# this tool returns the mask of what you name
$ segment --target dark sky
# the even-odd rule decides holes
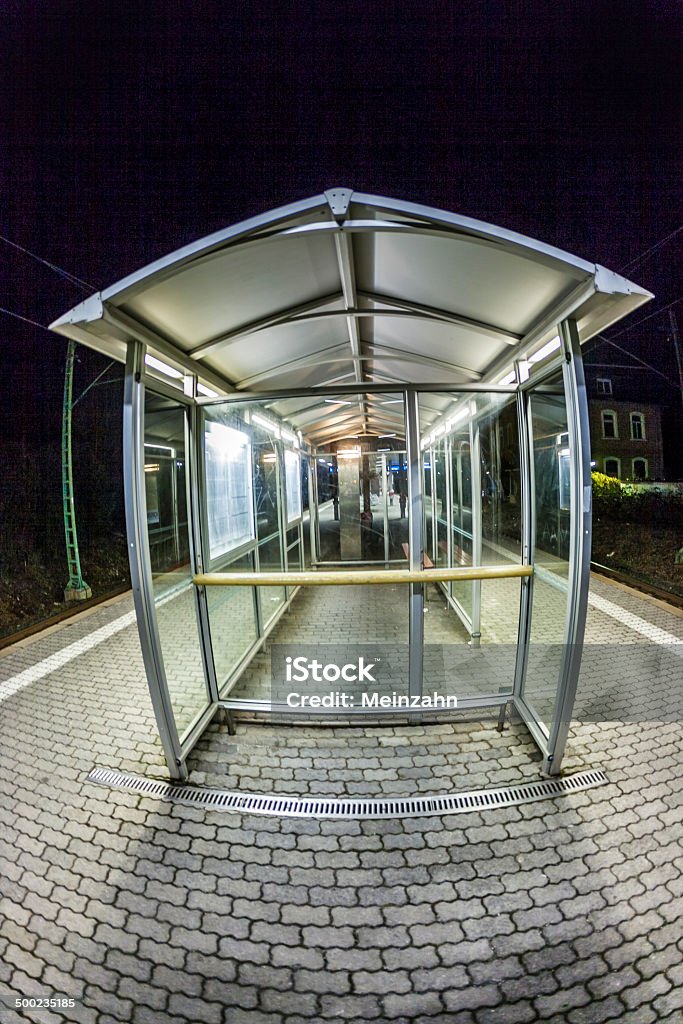
[[[279,3],[178,2],[5,0],[1,5],[0,118],[3,127],[0,156],[0,232],[99,288],[194,238],[274,206],[339,184],[439,206],[521,231],[617,270],[681,224],[683,9],[679,0],[570,0],[566,3],[472,0],[466,3],[285,0]],[[83,292],[0,243],[0,304],[44,323],[74,305]],[[63,357],[64,342],[2,316],[4,359],[18,382],[38,353],[48,380]],[[670,244],[632,271],[632,278],[657,292],[654,310],[681,296],[680,244]]]

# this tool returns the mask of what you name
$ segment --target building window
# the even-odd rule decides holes
[[[630,414],[631,436],[632,439],[641,440],[645,439],[645,422],[643,413],[633,412]]]
[[[611,410],[604,410],[602,413],[602,422],[603,438],[618,438],[618,425],[617,416],[615,412]]]
[[[636,480],[645,480],[648,476],[648,463],[647,459],[641,458],[633,459],[632,465],[633,467],[633,478]]]
[[[605,378],[597,378],[596,383],[597,394],[611,395],[613,392],[612,387],[612,383],[611,379]]]
[[[620,460],[617,458],[608,458],[604,460],[604,471],[607,476],[616,478],[620,478]]]

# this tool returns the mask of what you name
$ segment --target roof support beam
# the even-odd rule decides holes
[[[377,353],[379,359],[384,354],[390,359],[398,358],[402,361],[407,361],[419,364],[437,367],[465,375],[470,380],[481,380],[482,374],[477,371],[467,367],[421,353],[401,349],[373,342],[365,344],[368,348]]]
[[[219,349],[227,347],[248,336],[293,320],[313,311],[323,310],[329,304],[340,301],[343,296],[339,293],[334,293],[278,311],[250,322],[228,333],[213,338],[190,350],[189,355],[195,359],[201,359]],[[344,315],[341,310],[336,315]],[[327,311],[328,316],[332,311]]]
[[[562,320],[569,317],[586,301],[595,294],[596,288],[593,276],[588,281],[584,280],[569,293],[564,295],[538,318],[519,342],[516,358],[525,358],[537,344],[554,331],[559,334],[559,325]],[[495,378],[501,370],[511,368],[511,353],[502,353],[487,366],[485,373],[486,379]]]
[[[354,310],[357,306],[355,269],[353,255],[352,242],[349,235],[340,230],[334,235],[335,246],[344,302],[347,311]],[[346,318],[347,329],[356,380],[360,384],[363,380],[363,371],[360,360],[361,350],[360,335],[356,318],[348,314]],[[365,423],[366,413],[366,408],[363,396],[359,394],[358,399],[359,409]]]
[[[358,413],[355,409],[352,413],[348,413],[343,416],[330,417],[313,424],[308,427],[302,424],[300,428],[308,437],[314,437],[322,433],[327,433],[330,429],[334,429],[342,426],[346,427],[351,422],[358,422]],[[402,419],[399,421],[379,416],[370,415],[367,421],[375,423],[384,427],[390,427],[394,429],[401,427],[403,423]]]
[[[328,347],[290,360],[254,374],[237,382],[234,387],[238,390],[243,390],[250,387],[254,384],[270,378],[280,376],[295,369],[313,365],[322,365],[341,362],[348,363],[349,359],[348,354],[337,358],[320,358],[336,352],[346,351],[346,343]]]
[[[369,312],[374,315],[397,315],[407,312],[420,318],[440,321],[469,328],[488,335],[511,346],[517,345],[522,336],[487,323],[442,309],[403,299],[372,292],[358,291],[358,298],[391,307],[389,310],[373,310]]]
[[[164,338],[123,311],[103,303],[102,319],[129,340],[138,340],[151,347],[161,356],[184,369],[190,374],[199,374],[204,381],[222,391],[230,393],[235,390],[234,382],[208,367],[198,366],[189,355]]]

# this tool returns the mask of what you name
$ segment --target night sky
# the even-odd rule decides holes
[[[571,0],[565,3],[471,0],[467,3],[280,2],[70,2],[5,0],[0,26],[1,234],[100,288],[186,242],[260,211],[340,185],[439,206],[512,228],[618,270],[683,223],[680,190],[683,10],[679,0]],[[2,315],[4,423],[50,436],[59,407],[65,341]],[[0,305],[45,325],[88,293],[0,242]],[[680,235],[630,271],[632,278],[656,293],[656,301],[630,318],[633,322],[683,296]],[[620,338],[670,366],[671,352],[658,318]],[[99,356],[82,354],[82,383],[103,365]]]

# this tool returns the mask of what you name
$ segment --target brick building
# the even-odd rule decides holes
[[[661,415],[661,409],[658,405],[635,400],[625,401],[616,399],[611,393],[591,393],[589,405],[591,434],[591,451],[596,470],[624,480],[661,480],[664,476],[663,447]],[[598,379],[598,383],[604,386],[611,382],[608,378]]]

